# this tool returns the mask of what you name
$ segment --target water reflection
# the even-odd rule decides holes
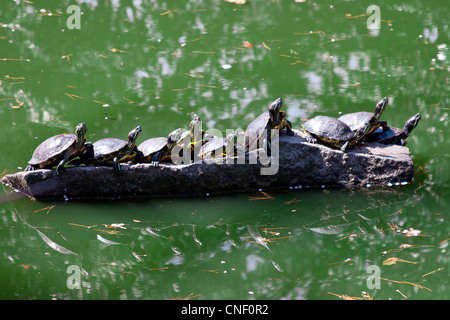
[[[29,251],[31,246],[52,258],[52,268],[40,271],[47,277],[54,275],[59,297],[74,298],[123,298],[170,298],[189,295],[193,290],[207,298],[215,297],[201,279],[209,278],[217,285],[228,282],[228,292],[223,292],[221,298],[268,298],[273,299],[306,298],[308,293],[317,289],[318,279],[327,278],[327,286],[331,286],[339,279],[355,272],[363,279],[368,264],[362,261],[376,259],[381,265],[380,251],[393,248],[388,222],[404,227],[415,226],[412,220],[406,226],[402,213],[417,206],[421,199],[397,188],[383,190],[367,190],[365,200],[368,205],[362,208],[359,201],[353,202],[354,196],[343,191],[334,191],[330,193],[274,194],[278,200],[268,205],[256,204],[262,211],[248,212],[246,219],[254,223],[239,222],[239,211],[225,216],[212,214],[207,207],[196,207],[194,223],[188,206],[177,215],[173,208],[186,206],[185,200],[152,200],[151,206],[167,206],[165,215],[132,210],[140,203],[128,202],[129,212],[110,212],[94,216],[80,212],[74,215],[80,205],[74,204],[58,208],[58,204],[46,214],[45,210],[33,213],[26,209],[12,212],[16,232],[27,234],[30,229],[34,232],[34,240],[26,245]],[[69,265],[79,266],[83,272],[81,292],[65,288],[66,270]],[[16,243],[3,253],[11,257],[9,265],[16,265],[15,273],[27,271],[21,266],[27,251],[17,252],[14,248],[20,244]],[[226,198],[211,198],[220,207],[237,205]],[[350,260],[346,261],[336,254],[336,249],[348,251]],[[445,236],[441,234],[435,239],[422,242],[436,245]],[[34,260],[26,262],[32,267],[43,267]],[[302,201],[289,204],[293,196]],[[29,279],[31,287],[40,279]],[[324,196],[328,198],[328,202],[317,202]],[[40,297],[43,292],[33,292],[33,296]],[[171,282],[166,279],[175,276]],[[279,215],[272,214],[281,210]],[[423,232],[431,233],[430,229]]]

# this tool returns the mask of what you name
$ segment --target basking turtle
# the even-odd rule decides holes
[[[144,141],[138,146],[138,150],[142,153],[142,157],[136,158],[137,162],[143,162],[148,163],[150,162],[156,165],[160,162],[169,162],[171,159],[171,153],[174,147],[179,140],[182,133],[182,129],[180,128],[173,131],[169,134],[167,138],[163,137],[152,138]]]
[[[231,156],[236,156],[244,153],[244,148],[237,143],[238,137],[240,133],[239,130],[235,130],[226,136],[226,138],[215,138],[204,144],[199,151],[198,156],[202,159],[207,159],[215,157],[219,157],[220,154],[222,157]],[[231,148],[233,148],[230,155]]]
[[[302,123],[303,129],[307,134],[306,141],[312,143],[316,143],[317,139],[323,142],[324,144],[341,149],[341,151],[346,152],[348,147],[354,144],[366,135],[371,126],[369,122],[367,122],[354,133],[349,126],[343,122],[335,118],[327,116],[317,116]]]
[[[106,138],[96,141],[93,145],[93,156],[87,156],[85,162],[94,165],[108,165],[112,164],[116,173],[120,173],[121,171],[120,162],[124,162],[132,160],[137,156],[140,157],[139,152],[136,146],[136,141],[142,130],[140,126],[138,126],[128,134],[128,141],[115,138]]]
[[[57,164],[56,171],[59,175],[64,169],[65,162],[78,156],[85,150],[87,146],[92,145],[89,143],[85,143],[85,139],[84,137],[87,131],[87,126],[83,123],[81,123],[76,126],[75,134],[62,134],[51,137],[42,142],[34,151],[32,157],[28,162],[29,164],[24,171],[32,171],[41,168],[51,168]]]
[[[250,151],[258,148],[258,144],[261,148],[261,140],[266,139],[270,141],[272,137],[271,129],[276,129],[280,130],[286,129],[286,134],[293,135],[292,126],[291,122],[286,119],[286,115],[284,111],[280,111],[282,104],[282,99],[278,98],[269,106],[269,110],[263,113],[259,116],[253,121],[249,124],[246,130],[244,138],[244,142],[245,150]],[[265,129],[268,136],[262,137]]]
[[[417,114],[408,119],[404,125],[403,129],[391,127],[390,126],[387,130],[378,132],[378,130],[372,133],[366,137],[366,141],[371,142],[376,142],[384,144],[397,144],[402,146],[406,145],[406,140],[413,130],[418,124],[421,119],[421,114],[417,112]]]
[[[202,123],[200,117],[194,114],[192,120],[189,125],[190,129],[191,130],[183,132],[178,142],[177,142],[183,149],[183,151],[190,151],[190,157],[189,162],[198,160],[196,156],[195,156],[198,151],[203,145],[215,137],[207,133],[201,129]]]
[[[369,134],[381,126],[383,129],[383,131],[387,129],[387,125],[386,121],[381,121],[379,120],[382,114],[386,108],[388,103],[388,99],[389,98],[385,97],[377,104],[373,113],[363,111],[346,114],[338,118],[340,120],[347,124],[351,129],[351,130],[355,132],[362,127],[369,121],[370,126],[369,130],[367,134]]]

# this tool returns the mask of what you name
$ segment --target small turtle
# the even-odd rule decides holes
[[[354,133],[349,126],[343,122],[335,118],[327,116],[317,116],[301,124],[307,136],[305,138],[307,142],[313,143],[317,143],[317,139],[323,142],[324,144],[341,149],[341,151],[346,152],[348,147],[355,144],[358,141],[365,136],[370,127],[370,123],[366,122],[364,126],[360,128]]]
[[[355,132],[362,127],[368,122],[370,123],[370,127],[367,134],[369,134],[381,126],[385,130],[387,129],[387,125],[386,121],[381,121],[379,120],[382,114],[386,108],[388,104],[388,99],[389,98],[385,97],[377,104],[373,113],[364,111],[351,113],[350,114],[346,114],[338,118],[340,120],[347,124],[351,129],[351,130]]]
[[[64,164],[69,160],[81,155],[88,146],[92,146],[92,143],[85,143],[85,139],[84,137],[87,131],[87,126],[83,123],[81,123],[76,126],[75,134],[62,134],[51,137],[42,142],[34,151],[32,157],[29,161],[29,164],[24,171],[32,171],[41,168],[51,168],[57,164],[56,173],[59,174],[64,171]]]
[[[286,119],[286,115],[284,111],[280,111],[282,104],[282,99],[278,98],[269,106],[269,110],[263,113],[250,123],[247,128],[245,134],[244,138],[244,142],[245,150],[249,151],[254,150],[261,146],[262,138],[267,140],[265,141],[271,141],[272,135],[271,129],[276,129],[280,130],[286,129],[286,134],[291,136],[294,134],[292,130],[292,126],[291,122]],[[266,129],[267,136],[263,138],[262,136],[264,132]],[[269,147],[270,150],[270,144]]]
[[[120,173],[121,171],[120,163],[132,160],[137,156],[141,157],[136,146],[136,141],[142,130],[140,126],[138,126],[128,134],[128,139],[127,141],[115,138],[106,138],[96,141],[93,145],[93,155],[87,156],[85,158],[85,162],[94,165],[108,165],[112,164],[116,173]]]
[[[207,159],[220,156],[224,157],[229,156],[237,156],[244,153],[244,148],[238,144],[237,140],[240,133],[239,129],[234,131],[226,136],[226,138],[215,138],[204,144],[199,151],[198,156],[202,159]]]
[[[376,142],[384,144],[397,144],[402,146],[406,145],[406,140],[413,130],[418,124],[421,119],[421,114],[417,112],[417,114],[408,119],[404,125],[403,129],[391,127],[390,126],[387,130],[378,132],[378,130],[372,133],[366,137],[366,141],[371,142]]]
[[[173,131],[169,134],[167,138],[161,137],[153,138],[143,141],[138,147],[138,151],[142,152],[142,156],[136,162],[152,163],[156,165],[160,162],[169,162],[171,159],[171,153],[174,147],[179,140],[183,130],[180,128]]]
[[[184,159],[189,162],[194,162],[199,159],[196,156],[196,154],[201,147],[210,140],[215,137],[210,134],[206,133],[202,128],[202,122],[199,116],[198,117],[195,113],[192,120],[189,125],[190,129],[189,131],[185,131],[181,136],[177,144],[183,148],[183,152],[185,151],[190,152],[190,159]]]

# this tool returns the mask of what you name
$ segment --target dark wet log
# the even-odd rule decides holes
[[[123,173],[116,175],[112,167],[69,167],[59,176],[54,169],[47,169],[9,174],[2,178],[2,183],[21,193],[38,200],[105,198],[122,198],[148,196],[202,195],[226,192],[278,189],[302,186],[314,188],[333,187],[383,186],[409,183],[414,177],[414,168],[408,147],[370,143],[352,148],[345,153],[319,144],[306,143],[302,132],[294,129],[295,135],[291,137],[281,134],[279,141],[279,157],[274,157],[277,153],[274,145],[273,158],[267,158],[262,149],[250,152],[246,157],[213,159],[187,164],[162,164],[155,166],[148,164],[122,165]]]

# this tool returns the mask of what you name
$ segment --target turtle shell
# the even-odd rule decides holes
[[[354,139],[356,135],[347,124],[335,118],[327,116],[317,116],[303,123],[303,127],[305,130],[323,140],[330,142],[337,142],[335,143],[345,142]]]
[[[226,151],[226,138],[214,138],[202,146],[199,152],[199,157],[203,157],[207,155],[208,153],[221,149],[224,154]]]
[[[340,120],[346,123],[350,127],[352,131],[356,132],[359,129],[363,128],[367,122],[371,125],[366,135],[369,134],[378,128],[381,124],[379,119],[386,108],[388,103],[388,98],[386,97],[381,100],[381,101],[377,103],[374,112],[369,112],[363,111],[346,114],[338,118]],[[385,121],[384,121],[383,127],[385,127]]]
[[[151,158],[156,152],[160,151],[167,146],[167,138],[163,137],[155,137],[157,138],[152,138],[144,141],[138,146],[138,150],[142,152],[144,157],[152,159]]]
[[[384,131],[380,130],[380,132],[377,130],[367,136],[366,141],[371,142],[378,142],[384,144],[389,144],[393,142],[398,139],[402,139],[404,135],[404,130],[399,128],[392,127],[388,127],[390,128]]]
[[[121,139],[115,138],[105,138],[97,141],[93,144],[94,150],[94,158],[101,161],[104,160],[108,160],[121,152],[128,145],[127,141]]]
[[[375,114],[370,112],[366,112],[362,111],[363,112],[358,112],[346,114],[338,118],[340,120],[347,124],[351,129],[353,131],[355,131],[361,127],[364,123],[368,122],[372,123],[374,118]]]
[[[77,137],[75,134],[60,134],[47,139],[43,142],[35,149],[31,158],[28,163],[31,165],[36,165],[41,164],[46,165],[50,165],[58,162],[59,158],[62,158],[64,154],[69,148],[75,144]]]
[[[268,126],[270,122],[270,116],[269,111],[263,113],[250,123],[247,128],[245,134],[244,141],[246,150],[252,150],[257,148],[257,142],[261,136],[263,132]]]

